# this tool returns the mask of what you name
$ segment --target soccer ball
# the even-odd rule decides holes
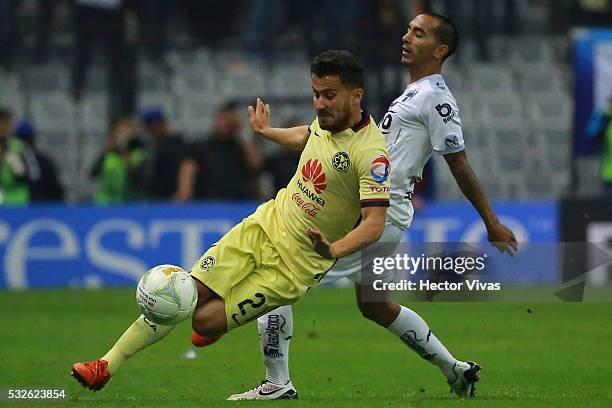
[[[143,315],[155,323],[163,325],[174,325],[188,318],[195,308],[198,299],[196,286],[191,276],[179,266],[165,264],[156,266],[146,272],[139,281],[136,292],[136,300]]]

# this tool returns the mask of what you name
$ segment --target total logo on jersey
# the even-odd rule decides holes
[[[390,163],[388,158],[384,155],[380,155],[371,162],[371,166],[370,171],[372,176],[374,180],[380,183],[384,183],[388,179],[390,171]]]

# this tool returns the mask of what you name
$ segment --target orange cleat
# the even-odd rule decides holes
[[[208,346],[213,344],[221,338],[222,337],[216,337],[214,338],[202,336],[196,333],[197,332],[192,332],[191,341],[192,339],[192,344],[197,347],[203,347]]]
[[[108,362],[101,359],[90,362],[76,363],[72,366],[72,370],[71,374],[84,388],[88,388],[93,391],[97,391],[103,388],[109,380],[111,376],[110,372],[108,370]]]

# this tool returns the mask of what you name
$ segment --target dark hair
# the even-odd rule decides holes
[[[448,18],[439,14],[431,12],[426,12],[422,14],[438,19],[439,24],[434,30],[434,34],[439,43],[448,46],[449,50],[444,60],[454,54],[458,46],[459,38],[458,30],[455,24]]]
[[[357,57],[348,51],[342,50],[329,50],[321,53],[314,58],[311,67],[311,73],[321,77],[327,75],[338,75],[342,82],[346,85],[356,88],[364,88],[364,72],[362,63]]]

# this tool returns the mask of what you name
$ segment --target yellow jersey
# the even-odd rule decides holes
[[[361,208],[367,206],[389,206],[390,190],[390,164],[384,138],[373,119],[364,112],[361,121],[351,128],[335,134],[321,129],[316,118],[309,127],[310,135],[301,156],[297,170],[287,187],[278,192],[276,198],[260,205],[251,218],[257,221],[269,237],[295,278],[310,287],[316,286],[321,277],[333,266],[335,260],[327,260],[316,253],[306,231],[308,227],[318,230],[331,242],[339,240],[358,225],[361,218]]]

